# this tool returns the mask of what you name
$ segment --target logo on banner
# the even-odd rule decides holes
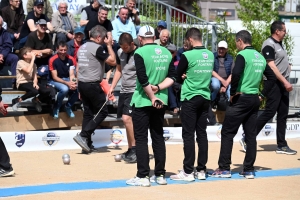
[[[265,125],[264,130],[263,128],[262,133],[266,136],[270,136],[274,131],[274,129],[270,126],[272,125]]]
[[[59,137],[56,133],[52,132],[48,132],[50,133],[46,133],[48,134],[42,138],[42,140],[46,146],[53,146],[57,144],[60,139],[60,135]]]
[[[300,124],[287,124],[286,130],[289,131],[298,131],[300,128]]]
[[[221,135],[222,125],[220,125],[217,131],[217,134],[216,134],[219,139],[221,139]]]
[[[173,138],[173,134],[168,131],[170,130],[163,130],[164,134],[163,132],[163,136],[165,140],[166,141],[171,140]]]
[[[121,130],[113,130],[112,134],[111,135],[111,142],[115,144],[119,144],[122,140],[124,137],[124,135],[123,135]]]
[[[16,144],[16,146],[20,148],[21,147],[24,145],[25,141],[25,133],[24,132],[22,133],[17,133],[16,131],[15,135],[15,139],[17,140],[15,144]]]

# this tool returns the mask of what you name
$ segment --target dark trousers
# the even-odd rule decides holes
[[[10,159],[10,158],[7,151],[5,146],[3,142],[1,136],[0,138],[0,168],[4,169],[5,170],[9,170],[11,168]]]
[[[10,75],[15,76],[16,76],[16,71],[17,63],[19,59],[18,56],[12,53],[10,53],[7,55],[8,56],[4,58],[4,65],[6,66],[10,66],[11,68],[11,72],[12,74]],[[12,79],[12,82],[15,82],[16,79]]]
[[[273,118],[277,111],[277,126],[276,130],[277,142],[278,147],[282,147],[287,146],[287,143],[285,139],[286,131],[286,125],[287,117],[289,109],[289,93],[285,88],[281,82],[277,80],[271,90],[268,94],[267,98],[266,105],[264,112],[258,117],[257,122],[257,135],[259,134],[262,129],[269,120]]]
[[[245,136],[245,141],[247,145],[247,149],[243,165],[244,167],[244,171],[254,171],[254,163],[256,159],[257,142],[256,141],[256,130],[257,114],[260,104],[259,100],[258,95],[247,95],[243,94],[241,95],[237,95],[233,98],[232,103],[228,106],[226,111],[221,133],[221,146],[218,164],[220,169],[230,170],[231,159],[233,140],[241,124],[243,125],[244,132]]]
[[[38,99],[43,102],[48,98],[50,97],[51,89],[44,85],[38,83],[39,88],[38,90],[33,87],[33,83],[31,82],[27,83],[24,83],[19,85],[18,90],[25,91],[27,92],[22,96],[21,95],[22,100],[25,100],[29,98],[37,96],[39,93]]]
[[[173,88],[174,87],[169,87],[168,90],[168,101],[169,109],[173,110],[175,108],[179,108],[179,105],[177,99],[177,95]]]
[[[106,101],[106,96],[100,86],[100,82],[87,83],[81,82],[79,80],[78,87],[78,88],[80,95],[84,108],[82,127],[82,130],[80,134],[83,138],[87,139],[87,140],[89,147],[92,143],[91,140],[91,136],[94,132],[95,130],[107,116],[108,114],[108,110],[106,105],[104,105]],[[95,120],[93,120],[94,117],[102,107],[103,105],[103,107],[100,113],[96,116]]]
[[[197,168],[196,166],[197,171],[206,170],[206,165],[208,158],[208,142],[206,129],[207,127],[207,116],[209,104],[210,101],[206,99],[199,95],[189,100],[184,100],[182,103],[180,116],[182,123],[182,135],[184,146],[184,155],[183,168],[185,172],[189,174],[194,171],[195,155],[195,130],[197,136],[196,140],[198,144],[198,155]]]
[[[132,118],[133,122],[134,134],[136,142],[137,169],[137,177],[142,178],[149,176],[150,169],[149,162],[148,139],[148,128],[150,129],[150,133],[152,141],[152,147],[155,161],[155,165],[154,172],[156,176],[163,175],[165,174],[166,150],[165,145],[165,141],[163,135],[163,125],[165,109],[157,109],[151,106],[146,107],[138,108],[133,108],[133,113]]]

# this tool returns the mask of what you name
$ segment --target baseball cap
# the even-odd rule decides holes
[[[174,44],[171,43],[166,46],[166,47],[169,51],[174,52],[178,49],[177,48]]]
[[[142,26],[139,30],[139,31],[138,35],[142,37],[154,37],[155,35],[155,33],[154,28],[148,25],[144,25],[146,26]]]
[[[34,6],[43,5],[44,7],[44,0],[37,0],[34,2]]]
[[[218,48],[221,48],[222,47],[226,49],[228,48],[228,45],[226,41],[220,41],[218,44]]]
[[[46,20],[44,19],[39,19],[36,23],[36,24],[45,25],[47,24]]]
[[[75,34],[79,33],[84,34],[84,30],[80,27],[76,27],[74,31],[74,35]]]
[[[158,26],[164,26],[162,27],[167,28],[167,23],[165,21],[161,20],[160,20],[157,25]]]

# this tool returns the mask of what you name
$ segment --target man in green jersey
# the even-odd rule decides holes
[[[260,105],[259,94],[259,87],[263,74],[265,75],[270,82],[264,85],[266,93],[270,90],[276,79],[275,75],[269,66],[267,66],[265,58],[251,46],[252,38],[249,32],[243,29],[236,34],[236,48],[240,51],[236,57],[235,66],[232,72],[231,88],[230,93],[230,104],[227,108],[221,132],[221,146],[218,164],[219,168],[208,174],[212,177],[231,178],[231,173],[230,168],[233,139],[242,123],[245,135],[245,141],[247,145],[247,149],[243,165],[243,170],[239,175],[248,178],[254,178],[255,175],[254,170],[254,164],[256,157],[257,144],[256,140],[257,118],[257,113]]]
[[[206,165],[208,157],[208,144],[206,128],[207,128],[207,119],[211,93],[210,92],[210,85],[214,63],[214,56],[212,52],[205,48],[202,44],[202,35],[199,29],[195,28],[191,28],[186,33],[185,38],[193,49],[183,53],[177,68],[177,82],[183,82],[181,90],[181,99],[182,103],[180,116],[182,123],[182,136],[184,144],[184,153],[183,170],[180,170],[177,175],[172,175],[170,178],[174,180],[193,181],[195,180],[195,174],[198,179],[205,180],[206,178]],[[197,170],[196,174],[194,173],[195,151],[195,130],[196,132],[198,147],[198,157],[196,170]],[[185,77],[184,80],[180,77]]]
[[[163,185],[167,184],[165,177],[165,168],[166,154],[165,143],[163,135],[163,125],[165,109],[164,108],[168,101],[168,88],[174,83],[176,74],[173,66],[170,66],[172,56],[168,49],[160,46],[154,43],[155,36],[155,32],[153,28],[147,25],[140,28],[138,38],[142,46],[135,51],[134,58],[137,76],[136,87],[131,102],[133,109],[132,119],[136,144],[137,170],[137,176],[125,182],[129,185],[149,187],[150,185],[149,175],[150,171],[149,163],[148,140],[148,127],[150,131],[155,162],[154,176],[151,177],[151,181]]]

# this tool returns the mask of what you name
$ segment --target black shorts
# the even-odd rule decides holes
[[[130,105],[131,100],[133,95],[133,93],[120,93],[119,99],[118,101],[117,118],[121,118],[123,114],[124,115],[132,116],[132,107]]]

